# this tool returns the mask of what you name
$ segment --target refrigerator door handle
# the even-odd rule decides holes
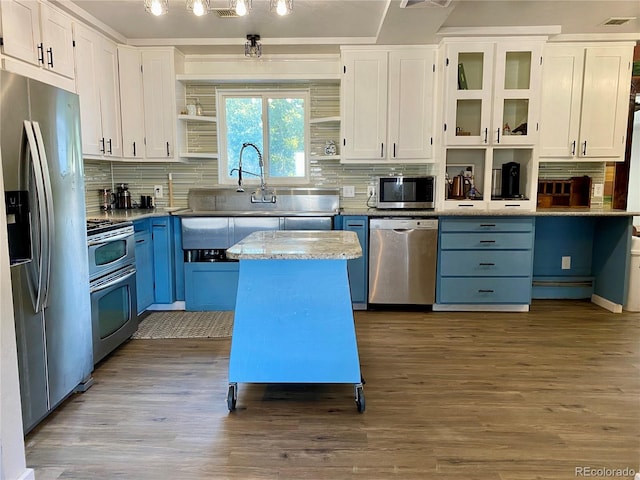
[[[32,249],[34,261],[27,265],[29,290],[35,313],[40,312],[43,307],[43,283],[44,263],[49,256],[46,235],[46,218],[42,216],[46,210],[46,201],[44,195],[44,181],[39,167],[38,150],[32,125],[29,120],[23,121],[24,131],[27,141],[22,150],[22,156],[21,163],[24,167],[24,176],[27,186],[30,182],[31,172],[33,170],[33,186],[29,185],[30,188],[36,188],[34,193],[38,208],[36,218],[39,222],[37,231],[38,237],[32,235]]]
[[[52,189],[48,163],[46,152],[44,146],[44,142],[39,122],[33,121],[32,123],[34,131],[39,155],[38,155],[44,186],[44,192],[46,207],[46,228],[45,233],[47,245],[47,254],[44,260],[45,271],[43,276],[44,282],[44,291],[42,303],[43,308],[47,306],[50,279],[51,265],[51,252],[53,252],[55,247],[55,230],[53,196],[53,189]]]

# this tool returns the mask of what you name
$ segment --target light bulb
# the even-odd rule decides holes
[[[286,2],[285,0],[277,0],[276,13],[281,16],[287,15],[288,11],[287,7]]]
[[[162,4],[160,0],[152,0],[151,7],[151,13],[156,16],[159,16],[163,14],[163,8]]]
[[[194,0],[193,7],[193,11],[194,15],[199,16],[203,16],[205,13],[205,9],[202,0]]]
[[[245,16],[247,13],[247,8],[245,0],[239,0],[237,1],[236,10],[236,14],[240,16]]]

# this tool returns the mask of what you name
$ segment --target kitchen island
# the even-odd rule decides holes
[[[347,270],[347,260],[360,257],[362,252],[356,233],[346,231],[259,231],[251,234],[227,250],[227,257],[239,260],[239,277],[229,365],[228,408],[233,411],[236,405],[238,383],[349,383],[354,385],[358,411],[363,412],[365,407]]]

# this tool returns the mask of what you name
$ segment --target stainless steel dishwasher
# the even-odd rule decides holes
[[[390,304],[429,305],[435,303],[436,265],[437,257],[438,220],[429,218],[375,218],[370,220],[369,275],[369,294],[368,303],[373,304]]]

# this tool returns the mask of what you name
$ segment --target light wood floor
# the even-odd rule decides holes
[[[612,314],[587,302],[535,301],[529,314],[485,313],[356,312],[356,323],[366,398],[366,413],[357,414],[351,385],[292,386],[240,384],[237,412],[229,413],[226,405],[229,340],[132,340],[95,370],[95,385],[85,394],[75,395],[27,437],[27,464],[36,470],[36,480],[65,479],[345,479],[471,479],[476,480],[575,479],[577,467],[640,469],[640,314]]]

